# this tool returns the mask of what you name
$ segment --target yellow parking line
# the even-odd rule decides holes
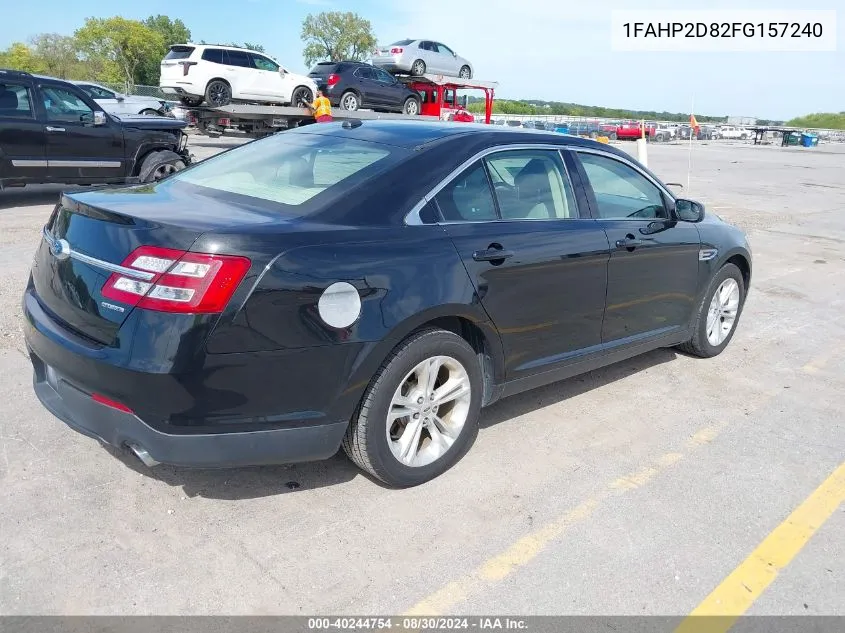
[[[843,463],[799,506],[761,542],[759,546],[682,621],[674,633],[725,633],[731,628],[739,616],[746,612],[777,576],[779,571],[787,566],[801,550],[815,533],[845,500],[845,463]]]
[[[501,580],[533,560],[553,541],[561,536],[574,525],[587,519],[602,503],[612,496],[622,495],[646,485],[657,475],[681,461],[684,455],[675,451],[660,456],[650,465],[613,481],[596,494],[556,519],[521,538],[499,554],[487,560],[463,578],[450,582],[412,607],[404,616],[434,616],[439,615],[461,602],[487,584]],[[712,440],[725,425],[705,429],[708,442]],[[691,439],[687,447],[692,448],[702,443]],[[692,437],[700,436],[701,432]]]

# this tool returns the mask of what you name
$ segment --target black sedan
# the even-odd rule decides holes
[[[304,126],[232,149],[153,184],[65,194],[46,223],[23,300],[26,341],[34,368],[34,390],[45,407],[72,427],[107,444],[131,449],[146,465],[231,466],[325,459],[342,447],[357,465],[392,486],[412,486],[441,474],[457,461],[476,436],[480,409],[498,399],[665,346],[676,346],[699,357],[713,357],[725,349],[735,332],[751,277],[751,253],[744,234],[690,200],[677,199],[655,175],[619,150],[587,139],[483,125],[376,120]]]

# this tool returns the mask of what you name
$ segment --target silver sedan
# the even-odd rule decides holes
[[[374,51],[371,60],[372,64],[394,73],[408,73],[415,76],[420,76],[424,74],[438,74],[459,77],[466,80],[473,77],[473,66],[468,60],[457,55],[452,49],[441,43],[432,40],[410,39],[404,39],[387,46],[383,46]]]

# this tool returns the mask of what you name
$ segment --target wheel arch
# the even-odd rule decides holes
[[[456,334],[468,342],[476,352],[482,372],[483,380],[482,407],[498,399],[497,385],[501,384],[504,371],[504,356],[501,342],[496,330],[481,307],[477,305],[449,304],[430,308],[407,318],[393,327],[389,334],[379,341],[371,343],[363,348],[352,364],[346,388],[339,396],[337,404],[339,414],[347,413],[357,407],[376,372],[397,346],[413,334],[428,328],[439,328]]]
[[[220,81],[226,84],[231,88],[232,84],[226,79],[222,77],[213,77],[207,81],[205,87],[205,91],[207,91],[208,87],[212,82],[216,81]]]

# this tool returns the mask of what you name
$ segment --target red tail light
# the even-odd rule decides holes
[[[221,127],[230,127],[232,121],[228,118],[219,118],[218,121],[218,125]]]
[[[190,67],[197,64],[197,62],[189,61],[181,61],[183,62],[179,62],[183,67],[183,76],[188,76]]]
[[[151,246],[142,246],[133,251],[122,263],[123,267],[154,274],[150,280],[140,280],[121,273],[112,273],[101,291],[104,297],[135,307],[165,312],[194,314],[222,312],[250,267],[250,260],[243,257],[197,253]]]
[[[402,54],[404,49],[400,47],[395,47],[390,49],[391,54]]]
[[[328,76],[327,81],[328,86],[333,86],[339,82],[340,80],[340,76],[336,74],[333,73]]]
[[[133,413],[133,411],[127,406],[99,394],[94,393],[92,396],[92,400],[98,403],[112,408],[122,412],[129,413]]]

